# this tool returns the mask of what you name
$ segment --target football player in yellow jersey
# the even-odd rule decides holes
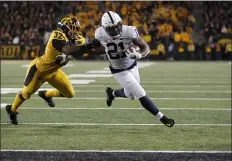
[[[14,101],[12,105],[7,105],[6,110],[10,118],[12,124],[18,125],[17,115],[18,113],[18,108],[23,102],[31,97],[40,87],[43,83],[47,82],[52,85],[56,89],[45,91],[39,91],[38,94],[50,107],[56,106],[52,99],[54,97],[64,97],[71,98],[76,94],[66,74],[62,71],[61,67],[67,64],[70,60],[72,55],[76,54],[80,55],[92,49],[101,45],[99,41],[95,39],[86,44],[85,40],[82,36],[81,26],[76,18],[72,17],[64,17],[58,24],[58,28],[52,32],[46,47],[44,55],[40,57],[33,60],[28,67],[24,83],[24,86],[20,92],[16,96]]]

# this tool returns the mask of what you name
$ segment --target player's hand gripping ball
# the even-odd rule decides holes
[[[128,57],[132,59],[138,59],[142,58],[142,55],[140,53],[140,48],[136,45],[131,45],[127,48],[126,52],[125,52]]]

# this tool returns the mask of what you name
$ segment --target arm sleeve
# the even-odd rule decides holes
[[[88,51],[86,45],[79,46],[75,46],[65,45],[62,49],[62,53],[66,54],[67,55],[74,55],[72,56],[76,55],[80,55],[86,53]]]
[[[62,48],[67,44],[65,40],[63,40],[53,39],[52,42],[53,47],[60,52],[62,52]]]

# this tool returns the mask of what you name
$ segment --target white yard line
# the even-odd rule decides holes
[[[1,149],[2,152],[65,152],[63,153],[71,152],[69,153],[78,152],[88,152],[86,153],[92,152],[103,153],[122,153],[120,152],[132,153],[136,152],[137,153],[206,153],[210,154],[215,153],[231,153],[231,151],[161,151],[145,150],[24,150],[18,149],[20,150],[5,149]]]
[[[158,86],[144,85],[142,84],[143,87],[147,87],[152,88],[152,87],[157,88],[178,88],[176,87],[181,88],[210,88],[208,87],[213,88],[220,88],[224,87],[231,88],[231,86],[227,85],[166,85]],[[104,88],[108,86],[120,86],[117,84],[109,84],[111,85],[104,84],[106,85],[98,84],[91,84],[85,85],[79,84],[81,85],[72,85],[75,87],[91,87],[89,88],[98,87],[102,87]],[[2,87],[4,86],[5,88],[14,87],[20,87],[20,85],[19,84],[15,85],[17,84],[6,84],[8,85],[4,84],[6,85],[2,85]]]
[[[28,107],[21,107],[20,110],[144,110],[144,108],[107,108],[109,107],[101,108],[90,108],[92,107],[87,108],[83,108],[67,107],[57,107],[53,108],[47,107],[49,108],[41,107],[34,107],[30,106]],[[161,110],[191,110],[213,111],[231,111],[231,108],[222,108],[224,109],[216,108],[158,108]],[[5,109],[6,104],[1,104],[1,108],[4,109]]]
[[[204,78],[198,77],[198,78],[178,77],[162,77],[156,76],[158,77],[142,77],[141,79],[142,83],[144,81],[155,81],[166,82],[174,81],[189,82],[196,81],[211,82],[216,82],[214,81],[221,82],[229,82],[231,81],[231,77],[213,78]],[[91,71],[88,71],[84,74],[88,73],[89,74],[108,74],[108,71],[94,70],[89,70]],[[11,77],[14,79],[10,81],[16,80],[17,81],[21,81],[25,78],[21,77]],[[106,80],[101,80],[105,78],[99,78],[99,81],[106,81],[110,82],[111,80],[112,79]],[[6,78],[1,78],[1,80],[2,82],[9,79],[10,78],[4,77]],[[99,73],[94,73],[94,72],[98,72]]]
[[[63,67],[63,68],[72,67],[75,65],[73,64],[68,64],[64,66]],[[29,64],[23,64],[25,65],[21,65],[21,67],[26,68],[30,67],[29,66]]]
[[[195,91],[191,90],[191,91],[186,90],[182,91],[178,90],[170,90],[172,91],[168,90],[167,91],[165,90],[146,90],[146,92],[151,93],[231,93],[231,91],[215,91],[217,90],[213,91],[211,90],[206,91],[208,90],[201,91],[193,90]],[[21,89],[22,88],[1,88],[1,94],[18,93]],[[105,92],[104,88],[103,90],[77,90],[74,92],[79,93],[103,93]],[[52,90],[55,88],[41,88],[38,90]],[[38,92],[34,93],[37,94],[37,93]]]
[[[62,125],[73,126],[165,126],[162,124],[131,124],[115,123],[21,123],[24,125],[45,125],[58,126]],[[175,124],[175,126],[231,126],[231,124]],[[8,123],[1,123],[1,125],[6,125],[10,123]],[[5,128],[1,127],[1,129],[7,129],[7,127]],[[16,127],[15,129],[17,129]]]
[[[169,98],[163,97],[165,98],[151,98],[149,99],[156,100],[199,100],[203,101],[207,100],[216,101],[220,101],[231,100],[231,98],[186,98],[188,97],[184,98]],[[77,97],[69,99],[69,100],[73,99],[71,100],[104,100],[107,98],[101,97],[103,98],[99,97]],[[2,99],[12,99],[16,97],[14,97],[2,97]],[[54,99],[67,99],[69,98],[61,97],[57,97]],[[29,98],[33,100],[34,99],[42,99],[38,97],[33,97],[35,98],[31,97],[33,98]],[[118,98],[117,99],[123,100],[127,100],[129,99],[122,98]]]
[[[188,91],[186,90],[187,91],[183,91],[177,90],[179,91],[174,90],[172,91],[158,90],[146,90],[146,92],[155,93],[231,93],[231,91]]]
[[[232,82],[230,81],[201,81],[197,80],[199,81],[194,80],[188,81],[184,80],[186,81],[175,81],[169,80],[171,81],[163,80],[158,81],[156,80],[147,80],[143,81],[142,79],[141,83],[144,84],[212,84],[210,83],[215,84],[229,84]],[[95,82],[102,83],[112,83],[112,80],[107,81],[103,80],[98,80]]]
[[[90,70],[85,73],[89,74],[110,74],[112,73],[108,70]]]
[[[106,78],[111,77],[114,75],[110,74],[71,74],[67,76],[70,78],[95,78],[99,77]]]

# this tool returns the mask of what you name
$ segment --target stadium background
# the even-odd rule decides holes
[[[60,18],[67,15],[73,15],[79,20],[83,29],[83,34],[87,41],[93,38],[95,29],[100,26],[102,14],[108,10],[112,10],[120,14],[123,20],[123,24],[133,25],[136,26],[140,34],[150,46],[151,50],[150,55],[147,59],[164,60],[231,60],[232,50],[231,44],[232,30],[232,19],[231,2],[225,2],[164,2],[160,1],[156,2],[136,2],[132,1],[126,2],[113,2],[109,1],[105,2],[66,2],[0,2],[1,6],[0,15],[1,19],[0,36],[0,49],[1,59],[32,59],[43,54],[47,42],[52,30],[56,28],[56,25]],[[92,53],[87,53],[79,59],[101,59]]]
[[[92,59],[93,61],[73,61],[66,65],[63,69],[70,79],[76,92],[76,97],[72,99],[62,98],[56,98],[57,108],[48,108],[41,99],[35,93],[20,109],[19,121],[23,124],[18,126],[8,125],[8,118],[5,112],[5,104],[12,103],[16,94],[22,87],[26,70],[31,59],[43,54],[45,46],[51,32],[55,27],[60,18],[66,15],[75,15],[81,23],[86,40],[92,39],[96,28],[100,25],[101,16],[107,10],[113,10],[121,15],[124,24],[135,25],[144,39],[149,43],[151,50],[150,56],[145,59],[162,60],[226,60],[231,59],[231,2],[109,2],[0,2],[0,51],[1,59],[22,59],[22,61],[1,60],[1,150],[0,161],[67,160],[111,161],[168,160],[196,160],[231,161],[231,62],[225,61],[208,62],[202,61],[195,62],[139,61],[140,73],[142,79],[141,84],[158,107],[166,114],[177,120],[174,128],[167,128],[140,106],[139,102],[120,99],[114,102],[113,107],[107,108],[105,104],[105,89],[108,85],[115,89],[120,87],[109,72],[107,61],[95,61],[101,58],[88,53],[79,58],[85,60]],[[50,85],[45,83],[41,89],[51,89]]]

